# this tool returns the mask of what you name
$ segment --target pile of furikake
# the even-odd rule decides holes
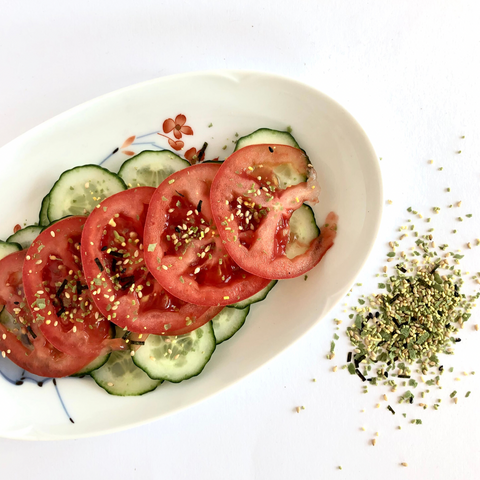
[[[440,245],[442,258],[436,253],[433,238],[430,234],[418,238],[409,252],[396,253],[397,242],[390,242],[391,252],[387,253],[388,262],[396,261],[393,275],[386,275],[388,267],[384,267],[384,282],[378,284],[380,293],[358,298],[359,305],[352,308],[356,312],[348,316],[353,322],[345,331],[354,349],[348,353],[346,367],[351,375],[356,375],[364,382],[366,393],[368,385],[388,385],[393,393],[400,387],[408,388],[399,397],[399,402],[413,403],[415,396],[412,392],[422,381],[428,386],[439,385],[444,368],[438,355],[445,354],[450,355],[454,353],[454,345],[461,341],[459,333],[471,316],[471,311],[480,295],[465,295],[462,291],[463,281],[459,264],[463,256],[448,250],[448,245]],[[328,358],[333,358],[334,341]],[[434,403],[433,408],[438,409],[439,403]],[[388,409],[394,414],[393,410],[389,404]]]

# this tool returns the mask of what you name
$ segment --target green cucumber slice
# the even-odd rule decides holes
[[[108,361],[111,354],[109,353],[105,355],[102,355],[98,357],[79,371],[71,376],[74,377],[78,377],[90,374],[104,365]]]
[[[236,144],[235,151],[250,145],[267,144],[272,144],[287,145],[296,148],[301,149],[293,136],[288,132],[275,130],[267,128],[261,128],[246,136],[240,138]],[[298,184],[307,180],[306,176],[301,174],[290,165],[288,164],[284,164],[273,168],[273,169],[278,181],[280,188],[284,189],[289,186]],[[306,158],[306,162],[308,163],[308,158]]]
[[[21,245],[17,243],[8,242],[0,241],[0,260],[12,253],[18,251],[22,249]]]
[[[178,336],[165,336],[149,335],[142,347],[137,350],[133,358],[134,363],[153,379],[162,380],[177,383],[200,374],[210,359],[215,350],[216,344],[212,323],[209,322],[203,326],[187,334]]]
[[[50,222],[48,216],[48,207],[50,202],[50,198],[48,193],[43,199],[41,205],[41,209],[39,215],[39,225],[42,226],[48,226]]]
[[[116,351],[111,353],[106,363],[98,369],[91,372],[90,374],[97,384],[111,395],[122,396],[139,396],[154,390],[163,382],[151,379],[144,371],[140,369],[133,363],[130,351]]]
[[[169,176],[173,173],[182,169],[189,167],[190,163],[167,149],[162,151],[144,151],[124,162],[117,174],[124,180],[128,187],[146,186],[157,187]]]
[[[227,307],[222,310],[219,314],[212,319],[212,323],[217,345],[231,338],[244,324],[250,310],[250,306],[242,309]]]
[[[240,138],[236,141],[235,151],[246,146],[262,144],[275,144],[293,146],[291,147],[300,148],[294,137],[288,132],[275,130],[267,128],[260,128],[250,134]]]
[[[51,222],[70,215],[85,215],[91,212],[101,201],[110,196],[126,189],[126,185],[120,177],[106,169],[95,165],[85,165],[63,172],[53,187],[49,194],[48,217]]]
[[[311,242],[321,233],[316,223],[313,210],[308,205],[304,204],[293,213],[290,219],[290,242],[287,244],[285,253],[287,258],[291,259],[306,252],[309,247]]]
[[[7,238],[7,242],[14,242],[20,245],[23,249],[28,248],[42,231],[42,227],[38,226],[27,226]]]
[[[228,306],[229,308],[242,309],[248,306],[253,304],[264,300],[272,289],[277,284],[278,280],[272,280],[266,287],[247,299],[241,301]]]

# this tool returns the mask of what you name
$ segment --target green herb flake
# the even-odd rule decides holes
[[[387,257],[391,257],[389,258],[395,257],[395,252],[389,252],[388,254],[387,252]]]
[[[455,390],[450,394],[450,398],[454,398],[457,394],[457,391]]]
[[[355,367],[353,363],[349,363],[348,366],[348,370],[351,375],[355,375],[356,373],[355,371]]]
[[[472,391],[467,391],[465,397],[468,398],[470,396],[471,392]]]

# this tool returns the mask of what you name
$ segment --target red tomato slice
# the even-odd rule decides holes
[[[84,277],[80,255],[80,240],[86,217],[73,216],[59,221],[45,229],[35,240],[28,249],[23,270],[24,285],[26,298],[34,317],[46,339],[58,349],[71,355],[80,356],[105,353],[112,349],[122,348],[122,340],[111,340],[112,330],[110,322],[101,315],[92,300]]]
[[[192,166],[174,173],[159,186],[152,197],[145,226],[145,257],[148,268],[159,282],[167,291],[181,299],[200,305],[224,306],[248,298],[268,285],[268,281],[243,270],[230,258],[214,223],[210,206],[210,186],[221,165],[213,163],[205,163]]]
[[[293,212],[305,202],[317,203],[319,190],[316,180],[316,173],[303,151],[299,149],[282,145],[251,145],[243,148],[232,154],[222,165],[213,183],[211,191],[211,201],[214,220],[219,227],[219,233],[229,254],[241,268],[256,275],[271,279],[282,279],[300,276],[314,267],[333,244],[336,233],[338,216],[333,212],[329,214],[319,236],[311,242],[306,252],[290,260],[285,254],[287,244],[291,241],[290,236],[289,220]],[[279,187],[279,180],[273,169],[294,172],[308,180],[285,188]]]
[[[143,239],[145,220],[149,204],[155,189],[151,187],[138,187],[118,193],[106,199],[90,215],[85,225],[82,237],[82,261],[86,278],[93,298],[98,308],[107,318],[120,327],[139,333],[149,333],[159,335],[178,335],[187,333],[203,325],[220,312],[221,308],[195,305],[182,301],[166,292],[147,269],[144,259],[145,253]]]
[[[22,280],[22,271],[26,254],[26,249],[11,254],[0,261],[0,310],[4,307],[7,313],[3,312],[0,324],[0,350],[3,356],[8,358],[22,368],[34,374],[45,377],[62,377],[74,374],[95,359],[96,355],[75,357],[62,353],[47,341],[39,329],[37,324],[33,323],[33,318],[24,295]]]

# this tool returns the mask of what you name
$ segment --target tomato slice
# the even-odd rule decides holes
[[[93,298],[98,308],[107,318],[120,327],[139,333],[149,333],[159,335],[178,335],[187,333],[203,325],[220,312],[221,308],[215,307],[193,305],[177,298],[165,291],[148,270],[144,260],[145,253],[143,239],[145,221],[149,204],[155,189],[151,187],[137,187],[116,194],[106,199],[90,215],[85,225],[82,237],[82,261],[86,278]]]
[[[219,233],[229,254],[239,266],[250,273],[270,279],[281,279],[298,277],[316,266],[335,240],[338,217],[333,211],[329,214],[319,236],[313,239],[305,252],[291,259],[286,256],[286,248],[291,240],[289,222],[292,215],[304,202],[317,203],[319,190],[315,171],[302,150],[284,145],[252,145],[243,148],[232,154],[222,165],[213,183],[211,191],[211,201],[214,220],[219,227]],[[280,173],[289,172],[289,177],[306,180],[296,184],[287,184]]]
[[[0,350],[3,356],[8,358],[22,368],[36,375],[44,377],[62,377],[74,374],[95,359],[96,355],[75,357],[62,353],[47,341],[39,329],[37,324],[33,322],[33,318],[25,298],[22,280],[22,271],[26,254],[26,249],[11,254],[0,261],[0,310],[4,309],[0,318]]]
[[[145,257],[148,268],[163,287],[172,294],[185,301],[189,301],[198,305],[224,306],[248,298],[268,285],[268,281],[243,270],[231,259],[227,252],[213,220],[210,205],[210,189],[212,182],[220,167],[218,163],[205,163],[192,166],[174,173],[159,186],[153,195],[148,212],[145,227]]]
[[[47,340],[59,350],[69,354],[79,356],[105,353],[112,349],[123,348],[122,341],[111,339],[112,330],[110,322],[101,315],[92,300],[84,277],[80,255],[80,240],[86,217],[72,216],[59,221],[48,227],[39,235],[28,249],[23,270],[24,285],[27,302],[32,311],[34,319]]]

